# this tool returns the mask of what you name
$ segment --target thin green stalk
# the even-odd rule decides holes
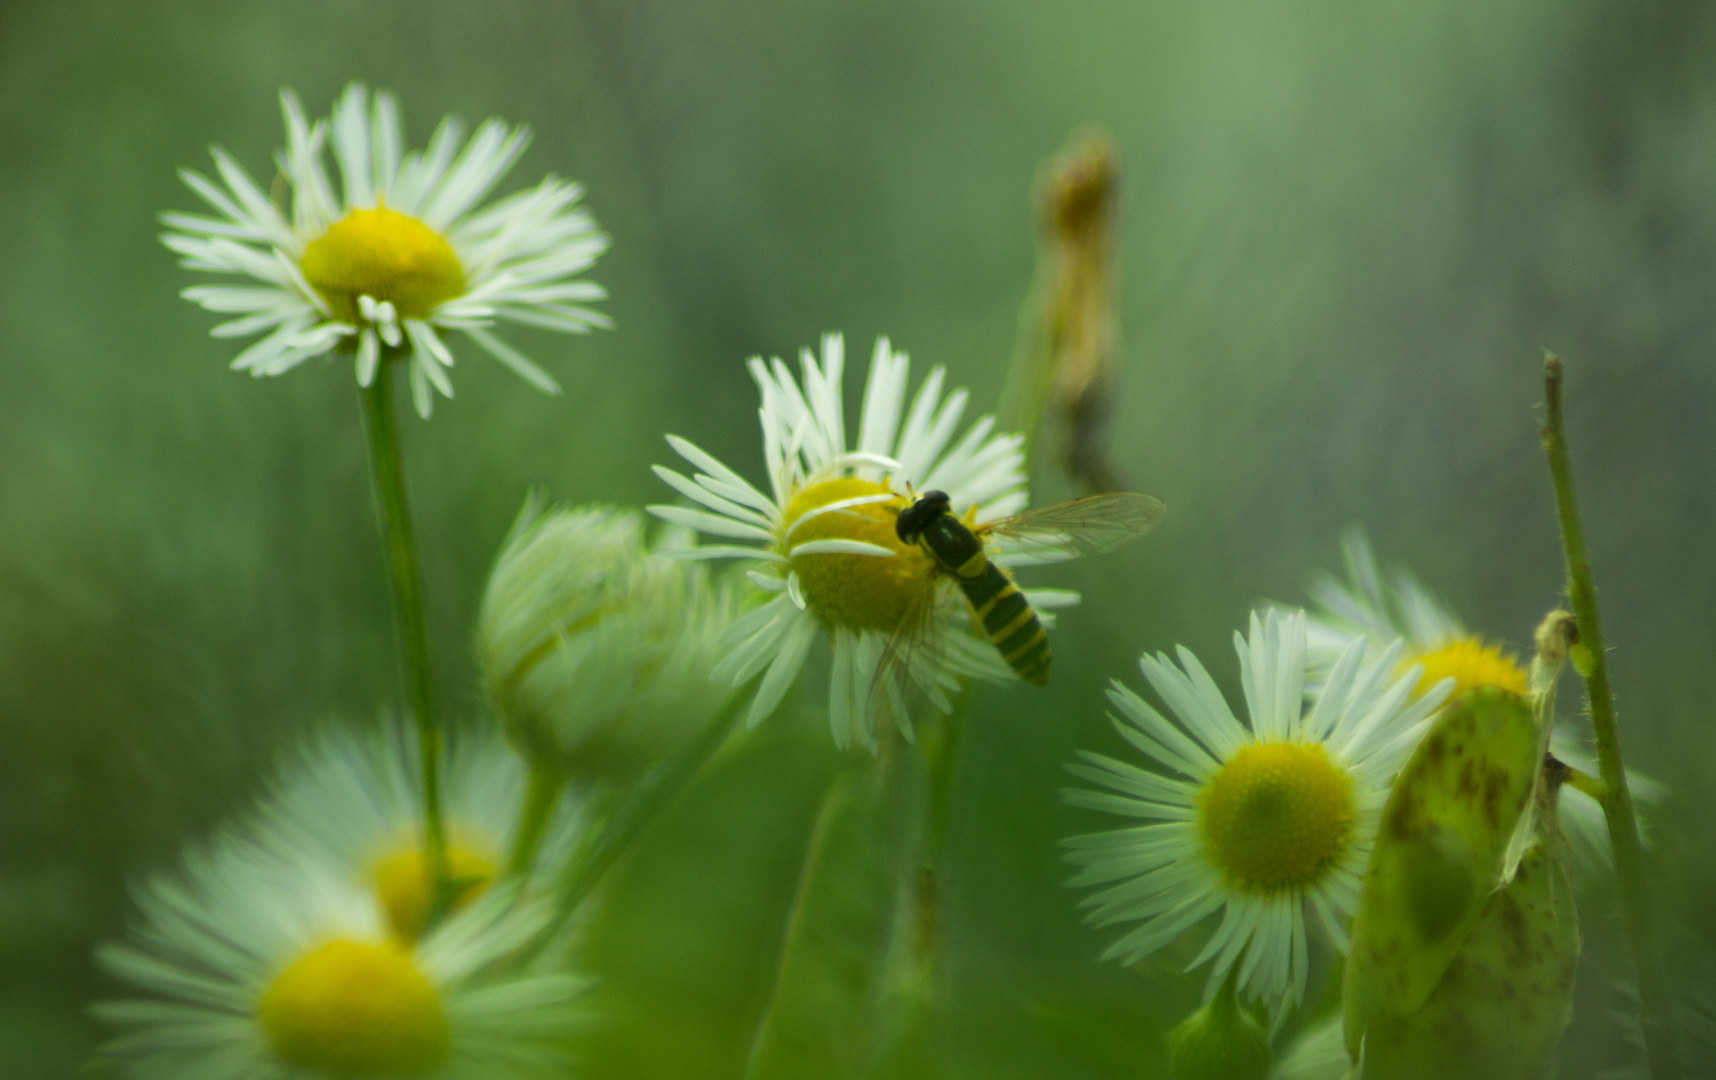
[[[539,848],[549,820],[566,782],[566,774],[556,769],[534,763],[530,769],[525,803],[522,808],[508,867],[509,875],[517,876],[527,874]]]
[[[1585,679],[1601,780],[1606,792],[1602,802],[1615,859],[1622,911],[1637,973],[1644,1036],[1652,1074],[1658,1080],[1676,1080],[1680,1075],[1678,1053],[1670,1016],[1668,989],[1656,944],[1651,896],[1632,797],[1629,789],[1618,737],[1615,707],[1591,562],[1583,535],[1564,427],[1562,407],[1563,364],[1555,355],[1545,355],[1546,417],[1541,437],[1553,479],[1568,568],[1568,595],[1578,627],[1579,644],[1590,660],[1576,665]]]
[[[939,864],[944,846],[954,773],[972,689],[968,685],[962,692],[950,713],[938,717],[933,724],[928,725],[920,741],[922,748],[928,780],[929,805],[927,811],[928,843],[927,862],[933,867]]]
[[[909,1057],[925,1036],[935,1010],[939,976],[938,963],[944,932],[941,922],[941,906],[946,891],[943,867],[954,774],[971,693],[969,685],[946,715],[933,715],[919,726],[917,744],[923,766],[922,780],[908,786],[903,775],[903,761],[893,762],[888,772],[902,774],[889,784],[898,787],[898,797],[911,799],[909,822],[902,822],[902,840],[910,844],[915,855],[901,860],[900,867],[908,876],[901,883],[903,932],[887,958],[884,985],[894,1000],[892,1021],[884,1032],[887,1048],[878,1057],[885,1062]],[[885,744],[883,754],[898,753],[907,748]]]
[[[420,570],[413,534],[395,420],[391,376],[396,359],[383,358],[369,387],[362,390],[374,480],[381,507],[383,536],[390,566],[397,627],[405,661],[401,675],[417,729],[420,755],[426,859],[433,886],[431,920],[438,916],[447,896],[448,874],[444,825],[442,816],[440,768],[444,738],[433,708],[432,687]]]
[[[1597,801],[1600,805],[1606,802],[1609,789],[1601,780],[1571,766],[1562,765],[1567,770],[1566,783]]]
[[[699,734],[694,743],[660,766],[654,778],[637,785],[619,804],[602,829],[600,836],[570,862],[562,883],[562,910],[572,913],[595,888],[619,858],[632,847],[638,838],[683,791],[725,744],[756,683],[756,679],[735,691]]]
[[[940,907],[943,890],[942,869],[954,774],[971,693],[969,684],[962,692],[949,713],[935,716],[921,727],[918,740],[926,776],[921,812],[923,816],[922,853],[911,887],[915,907],[916,957],[920,980],[925,987],[932,985],[934,964],[940,941]]]

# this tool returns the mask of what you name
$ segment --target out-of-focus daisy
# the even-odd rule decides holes
[[[1410,572],[1398,571],[1385,583],[1365,532],[1354,527],[1343,535],[1342,546],[1348,576],[1345,581],[1324,574],[1308,588],[1317,606],[1308,621],[1309,662],[1314,673],[1328,670],[1356,637],[1364,639],[1374,657],[1399,640],[1407,642],[1401,665],[1422,664],[1426,688],[1445,677],[1455,678],[1455,698],[1476,686],[1493,685],[1521,695],[1527,693],[1527,672],[1511,654],[1467,630]]]
[[[277,847],[303,851],[319,865],[341,868],[351,883],[370,889],[391,930],[403,940],[414,940],[425,930],[434,894],[422,838],[416,744],[410,733],[360,732],[342,728],[322,732],[293,757],[260,804],[255,828]],[[496,733],[486,732],[463,737],[448,753],[442,770],[451,910],[458,911],[478,899],[504,874],[516,848],[528,784],[525,766]],[[540,892],[577,841],[581,818],[573,799],[558,799],[540,836],[540,848],[521,884],[527,893]]]
[[[290,208],[282,208],[220,147],[212,148],[220,183],[187,169],[180,176],[215,214],[163,213],[164,243],[190,268],[240,276],[244,284],[194,286],[182,294],[210,310],[238,316],[214,328],[217,338],[265,335],[238,354],[233,368],[274,376],[330,349],[354,355],[358,382],[368,387],[381,360],[409,354],[414,401],[425,418],[432,411],[432,389],[450,397],[452,356],[442,334],[456,329],[535,386],[557,393],[553,378],[490,330],[499,321],[579,334],[609,321],[586,305],[606,295],[597,283],[575,280],[609,244],[586,211],[575,207],[581,188],[554,178],[480,208],[478,204],[509,170],[528,143],[528,131],[490,119],[466,142],[456,119],[443,119],[425,151],[404,153],[400,112],[392,95],[348,86],[329,120],[308,123],[292,91],[281,92],[288,144],[275,155],[280,177],[290,189]],[[330,140],[342,183],[337,193],[324,172],[323,145]]]
[[[968,398],[963,389],[942,398],[944,370],[936,367],[907,405],[908,358],[880,338],[872,358],[856,440],[848,439],[842,393],[843,339],[837,334],[823,337],[821,362],[807,349],[801,354],[802,386],[780,360],[748,362],[762,396],[760,414],[769,486],[766,494],[691,442],[671,435],[667,441],[700,472],[691,478],[658,465],[656,474],[699,507],[651,506],[651,513],[709,535],[745,542],[694,547],[665,554],[689,558],[737,557],[763,561],[749,579],[774,598],[735,621],[723,640],[730,649],[715,677],[738,685],[765,671],[747,719],[753,725],[776,709],[820,633],[831,639],[830,715],[835,742],[845,747],[855,729],[867,743],[876,735],[867,729],[872,681],[887,645],[934,570],[922,548],[900,543],[894,524],[911,491],[945,490],[953,511],[969,523],[982,523],[1015,513],[1027,503],[1020,436],[994,433],[993,417],[981,417],[956,438]],[[921,686],[943,685],[960,675],[1002,680],[1013,677],[987,640],[973,632],[968,610],[950,599],[933,616],[934,649],[916,653],[914,677]],[[1061,589],[1026,593],[1037,609],[1062,607],[1077,598]],[[1003,550],[996,557],[1004,566],[1039,561]],[[895,716],[908,735],[907,717]]]
[[[563,1073],[568,1063],[563,1042],[580,1019],[581,980],[529,956],[553,915],[547,903],[521,899],[505,884],[450,916],[417,942],[402,941],[370,890],[349,875],[348,868],[270,839],[233,834],[188,855],[182,876],[162,876],[139,893],[140,919],[126,941],[99,949],[100,965],[141,996],[97,1004],[96,1013],[123,1032],[103,1048],[125,1075],[143,1080],[301,1080],[374,1076],[488,1080],[530,1080]]]
[[[1344,922],[1356,908],[1360,884],[1391,782],[1453,683],[1447,679],[1414,700],[1420,668],[1391,676],[1399,645],[1384,656],[1389,664],[1366,664],[1363,643],[1352,643],[1333,667],[1314,709],[1305,710],[1307,628],[1303,613],[1252,615],[1249,637],[1234,636],[1250,723],[1242,726],[1199,661],[1182,646],[1177,667],[1165,654],[1141,657],[1142,673],[1179,721],[1176,725],[1117,680],[1109,694],[1120,735],[1170,776],[1087,751],[1069,770],[1107,791],[1068,790],[1071,804],[1151,823],[1066,840],[1069,861],[1084,868],[1069,884],[1104,887],[1084,901],[1097,925],[1143,921],[1103,954],[1135,963],[1220,909],[1224,918],[1191,966],[1214,962],[1207,986],[1212,994],[1235,966],[1242,994],[1270,1002],[1302,999],[1307,975],[1306,905],[1339,947],[1347,945]]]
[[[1419,664],[1426,670],[1419,690],[1444,676],[1456,680],[1451,700],[1478,686],[1496,686],[1522,695],[1528,692],[1529,671],[1517,658],[1474,633],[1408,570],[1398,569],[1385,581],[1365,532],[1357,528],[1346,531],[1342,541],[1347,580],[1325,576],[1313,582],[1310,590],[1320,609],[1308,622],[1312,672],[1326,670],[1354,640],[1363,640],[1374,658],[1393,641],[1404,640],[1406,646],[1398,665]],[[1574,853],[1576,865],[1586,872],[1612,865],[1607,826],[1601,805],[1589,794],[1569,784],[1562,786],[1558,819]],[[1551,752],[1564,762],[1595,776],[1595,763],[1580,732],[1559,724],[1552,730]],[[1660,802],[1667,794],[1658,782],[1628,769],[1629,785],[1637,801],[1647,805]]]

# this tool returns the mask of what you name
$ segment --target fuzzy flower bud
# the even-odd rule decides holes
[[[641,514],[603,507],[552,510],[539,515],[534,501],[526,506],[491,571],[479,618],[478,649],[488,695],[513,740],[533,762],[584,777],[626,780],[684,745],[715,712],[726,693],[708,680],[719,655],[718,638],[732,617],[727,593],[713,587],[703,566],[657,557],[646,547]]]

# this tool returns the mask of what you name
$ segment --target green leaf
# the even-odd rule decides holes
[[[1355,1056],[1367,1028],[1381,1017],[1411,1015],[1425,1004],[1484,913],[1487,900],[1501,882],[1508,843],[1529,802],[1540,765],[1539,735],[1529,704],[1519,696],[1491,687],[1473,690],[1441,712],[1397,779],[1386,806],[1354,921],[1350,959],[1346,973],[1346,1039]]]
[[[824,797],[807,847],[794,900],[791,905],[768,1003],[758,1024],[744,1075],[749,1080],[859,1077],[887,1037],[887,996],[884,974],[900,891],[903,845],[896,836],[895,808],[876,768],[867,775],[849,771],[836,779]]]
[[[1572,1014],[1573,993],[1580,942],[1577,913],[1566,865],[1564,842],[1557,837],[1528,851],[1510,885],[1489,895],[1478,920],[1424,1005],[1404,1018],[1384,1014],[1372,1022],[1365,1037],[1366,1077],[1372,1080],[1433,1080],[1456,1076],[1469,1080],[1529,1080],[1546,1076],[1553,1065],[1555,1047]]]

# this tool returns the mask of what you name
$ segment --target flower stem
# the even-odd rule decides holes
[[[1597,801],[1601,805],[1607,802],[1608,788],[1601,780],[1571,766],[1564,766],[1567,770],[1566,783]]]
[[[534,763],[530,768],[526,798],[517,827],[513,850],[509,859],[508,874],[520,877],[528,873],[538,851],[548,823],[567,778],[564,773],[556,769]]]
[[[1637,973],[1644,1036],[1652,1074],[1658,1080],[1676,1080],[1681,1073],[1668,1005],[1668,990],[1655,940],[1652,902],[1632,797],[1629,790],[1618,737],[1615,708],[1591,562],[1583,535],[1563,421],[1562,402],[1563,366],[1558,356],[1545,355],[1546,416],[1541,438],[1553,480],[1568,569],[1568,596],[1577,623],[1580,646],[1589,653],[1590,663],[1577,665],[1586,682],[1601,781],[1604,789],[1603,806],[1615,859],[1622,911]]]
[[[661,765],[654,778],[638,784],[621,799],[603,827],[599,837],[574,857],[562,880],[562,910],[569,916],[601,881],[616,862],[703,769],[726,742],[734,724],[756,685],[755,679],[735,691],[700,733],[695,742]]]
[[[972,690],[968,684],[954,703],[954,708],[926,725],[920,743],[928,776],[927,841],[926,861],[931,868],[939,865],[944,850],[955,768]]]
[[[923,766],[922,780],[911,784],[903,774],[903,762],[892,762],[890,774],[901,774],[891,781],[899,797],[912,800],[907,812],[914,818],[905,828],[915,855],[902,861],[901,868],[908,876],[902,884],[909,947],[894,950],[886,960],[890,971],[885,980],[896,1000],[889,1041],[894,1055],[910,1055],[933,1023],[941,977],[939,966],[945,930],[941,920],[947,891],[945,853],[954,777],[972,690],[968,684],[946,714],[931,714],[919,728],[917,743]]]
[[[369,386],[362,391],[375,485],[381,507],[382,529],[390,567],[397,628],[405,659],[401,675],[416,725],[420,754],[425,848],[432,887],[431,922],[439,915],[447,897],[448,877],[445,834],[442,816],[440,771],[443,736],[434,712],[420,569],[412,529],[395,420],[391,376],[396,359],[382,359]]]

